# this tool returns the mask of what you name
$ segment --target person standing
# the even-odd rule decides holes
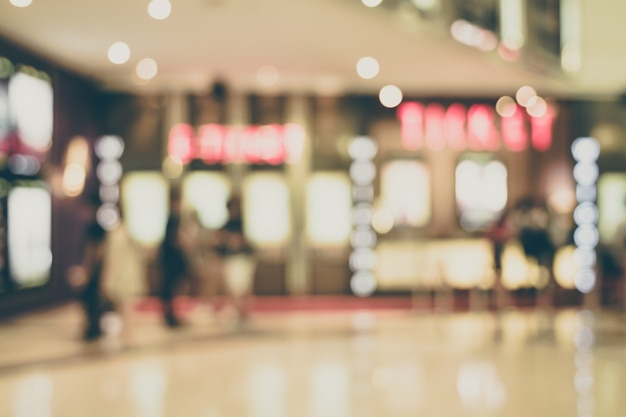
[[[162,306],[164,320],[166,325],[171,328],[175,328],[180,327],[183,323],[177,315],[174,308],[174,298],[179,287],[183,279],[189,275],[190,271],[188,260],[184,249],[185,245],[184,241],[185,237],[181,225],[181,197],[180,190],[173,188],[170,192],[170,213],[166,225],[165,235],[161,244],[158,255],[161,272],[161,284],[160,295]]]
[[[246,239],[244,233],[241,198],[236,196],[227,201],[228,219],[224,226],[218,230],[215,249],[216,253],[221,260],[223,277],[227,293],[238,313],[240,319],[248,319],[250,311],[249,300],[251,294],[256,264],[252,247]]]
[[[68,277],[72,286],[78,290],[78,298],[85,316],[85,327],[82,338],[86,341],[93,341],[98,339],[102,336],[101,319],[104,312],[113,308],[112,303],[103,291],[103,271],[105,259],[107,231],[98,223],[96,216],[98,206],[98,202],[90,202],[89,209],[90,218],[85,230],[85,234],[81,245],[82,251],[80,264],[73,267],[68,271]]]

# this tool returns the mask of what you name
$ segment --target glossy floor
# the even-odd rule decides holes
[[[199,309],[191,315],[191,326],[176,332],[167,331],[153,314],[134,315],[132,339],[120,342],[114,335],[96,344],[84,345],[76,338],[80,317],[74,305],[51,312],[26,317],[0,326],[0,417],[96,417],[100,416],[177,417],[268,417],[489,416],[526,417],[583,416],[614,417],[626,415],[626,322],[621,314],[572,310],[546,312],[510,310],[497,315],[485,312],[443,314],[373,311],[257,315],[244,327],[225,317],[211,318]]]

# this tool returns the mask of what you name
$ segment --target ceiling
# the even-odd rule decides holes
[[[609,34],[615,41],[609,47],[625,49],[626,36],[616,39],[615,26],[604,28],[602,19],[605,12],[614,18],[626,15],[626,1],[608,0],[585,11],[589,23],[600,27],[597,32],[589,33],[583,45],[595,56],[591,66],[584,66],[578,77],[550,76],[533,72],[521,65],[505,62],[494,52],[486,53],[453,41],[444,23],[393,13],[389,9],[365,7],[359,0],[172,0],[173,11],[168,19],[158,22],[147,15],[148,0],[109,0],[105,2],[90,0],[34,0],[30,7],[18,8],[3,0],[0,4],[0,35],[41,55],[48,59],[94,80],[106,89],[128,91],[204,91],[218,78],[225,80],[232,89],[254,91],[313,91],[321,93],[377,93],[385,84],[396,84],[408,95],[484,95],[513,94],[521,85],[530,84],[542,95],[615,94],[626,84],[626,58],[604,54],[607,49],[602,37]],[[148,82],[139,83],[133,75],[136,63],[147,56],[157,61],[159,68],[157,76]],[[358,77],[355,70],[356,61],[363,56],[372,56],[379,60],[381,71],[374,79],[364,80]],[[108,46],[117,41],[125,41],[131,47],[131,58],[126,64],[113,65],[107,58]],[[273,66],[278,72],[277,82],[270,87],[260,84],[256,74],[263,66]]]

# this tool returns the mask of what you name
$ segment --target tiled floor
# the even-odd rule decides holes
[[[167,331],[152,312],[134,317],[133,340],[120,344],[114,336],[87,347],[77,339],[80,316],[74,305],[44,314],[38,314],[0,325],[0,417],[130,417],[280,417],[477,416],[536,417],[575,416],[626,417],[626,321],[622,315],[599,311],[560,310],[552,312],[510,310],[498,315],[486,312],[437,314],[379,310],[326,313],[277,313],[256,315],[246,326],[239,326],[228,317],[213,318],[200,309],[192,312],[190,327],[176,332]]]

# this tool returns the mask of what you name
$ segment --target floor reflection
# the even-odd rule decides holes
[[[103,349],[100,355],[91,355],[80,361],[40,361],[24,367],[0,369],[0,415],[10,417],[136,416],[141,417],[192,416],[282,417],[295,415],[304,417],[433,416],[581,416],[616,417],[626,406],[623,388],[626,381],[626,345],[622,336],[620,343],[596,344],[606,334],[625,335],[623,316],[614,313],[567,310],[552,312],[511,310],[499,314],[475,313],[427,315],[377,312],[329,314],[269,315],[255,318],[248,329],[223,328],[223,324],[167,334],[156,323],[144,330],[150,337],[151,343],[113,352]],[[12,335],[11,343],[0,344],[0,360],[18,356],[6,349],[23,346],[30,358],[37,351],[31,344],[37,340],[42,352],[60,358],[77,354],[76,346],[52,332],[37,337],[39,327],[23,322],[10,329],[0,328],[1,335]],[[64,327],[68,323],[47,318],[50,326]]]

